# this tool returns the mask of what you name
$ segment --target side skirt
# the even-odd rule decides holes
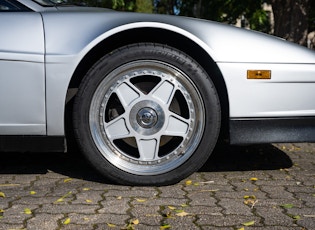
[[[297,118],[256,118],[234,119],[230,119],[230,144],[247,144],[270,143],[277,143],[300,142],[315,142],[315,117],[301,117]]]

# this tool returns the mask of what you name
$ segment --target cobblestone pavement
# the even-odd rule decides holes
[[[162,187],[134,187],[109,184],[99,176],[77,155],[55,153],[51,154],[28,153],[22,154],[2,153],[0,164],[0,229],[26,229],[30,230],[61,229],[166,229],[291,229],[315,229],[315,144],[280,144],[276,145],[256,145],[244,147],[234,146],[224,146],[217,148],[207,164],[198,172],[178,184]]]

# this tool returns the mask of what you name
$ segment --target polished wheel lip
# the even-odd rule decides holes
[[[204,105],[200,95],[196,87],[193,83],[185,74],[175,67],[158,61],[153,61],[146,60],[142,61],[137,61],[126,64],[116,69],[105,77],[95,92],[91,103],[89,119],[91,134],[97,147],[104,157],[111,163],[122,170],[133,174],[142,175],[156,175],[168,172],[179,166],[191,156],[197,147],[202,137],[204,126]],[[157,151],[155,150],[148,154],[141,157],[141,147],[138,147],[140,152],[140,159],[131,156],[123,152],[115,145],[114,140],[121,138],[134,137],[138,145],[143,147],[147,150],[152,150],[151,146],[159,147],[158,143],[162,135],[180,136],[184,139],[173,151],[161,157],[157,157]],[[128,98],[124,96],[120,99],[124,105],[125,114],[109,122],[105,122],[104,113],[110,96],[114,93],[120,94],[120,90],[129,90]],[[189,118],[186,119],[168,110],[169,102],[163,91],[168,92],[171,99],[175,95],[168,90],[171,86],[180,91],[184,97],[189,109]],[[161,80],[158,87],[146,95],[134,89],[130,81],[132,78],[145,75],[159,77]],[[137,120],[140,111],[145,108],[152,109],[154,115],[150,114],[158,119],[147,127],[140,126]],[[181,130],[176,134],[171,122],[182,126]],[[120,133],[118,134],[111,130],[111,125],[114,127],[121,127]],[[158,89],[162,89],[160,93]]]

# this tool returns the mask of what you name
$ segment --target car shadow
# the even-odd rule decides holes
[[[198,171],[203,172],[209,172],[232,171],[244,171],[267,170],[274,170],[293,167],[292,161],[288,155],[274,146],[270,144],[251,145],[245,146],[238,146],[226,144],[218,144],[214,150],[210,157],[203,167]]]
[[[46,174],[49,170],[68,177],[103,183],[110,183],[101,176],[87,163],[82,155],[73,151],[72,153],[1,153],[0,170],[0,175],[11,174]],[[204,166],[198,171],[200,172],[242,171],[271,170],[289,168],[293,165],[289,156],[274,146],[269,144],[263,145],[235,146],[219,144],[215,149],[211,156]]]

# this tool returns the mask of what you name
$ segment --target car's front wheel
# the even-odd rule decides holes
[[[210,78],[200,66],[192,59],[183,53],[172,48],[156,44],[143,44],[125,46],[103,57],[88,73],[83,80],[79,88],[74,107],[74,126],[77,140],[86,157],[98,171],[108,178],[118,183],[138,185],[162,185],[175,183],[199,169],[209,157],[215,145],[220,130],[220,105],[216,90]]]

